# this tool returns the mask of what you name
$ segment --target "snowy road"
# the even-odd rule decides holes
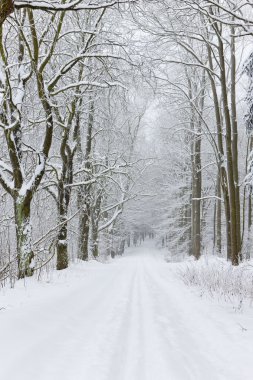
[[[253,365],[253,321],[200,298],[184,286],[174,273],[173,265],[164,262],[155,249],[147,245],[110,264],[91,263],[73,266],[59,281],[40,284],[34,289],[18,287],[0,295],[0,308],[5,307],[0,312],[0,379],[17,380],[208,380],[243,380],[252,379]],[[242,317],[248,328],[245,332],[239,326]]]

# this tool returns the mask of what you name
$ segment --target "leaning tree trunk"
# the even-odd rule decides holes
[[[33,263],[34,255],[32,247],[32,237],[31,214],[31,200],[27,197],[20,197],[14,198],[15,221],[16,227],[17,254],[18,262],[18,278],[23,278],[28,276],[32,276],[34,272],[34,268]]]

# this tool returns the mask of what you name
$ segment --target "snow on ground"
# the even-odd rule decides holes
[[[14,289],[0,290],[0,379],[17,380],[195,380],[252,380],[253,364],[253,310],[249,309],[246,313],[236,313],[230,305],[224,306],[206,298],[199,298],[191,288],[186,287],[177,273],[177,265],[166,263],[150,241],[141,247],[128,251],[127,255],[108,264],[95,262],[76,264],[69,269],[59,273],[55,272],[50,280],[39,283],[30,278],[25,285],[21,280]]]

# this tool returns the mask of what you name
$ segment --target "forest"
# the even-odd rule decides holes
[[[94,280],[83,284],[89,300],[99,283],[121,271],[129,286],[136,284],[136,292],[147,296],[145,288],[158,286],[165,299],[165,265],[170,266],[171,276],[180,277],[181,284],[172,291],[186,297],[184,286],[232,304],[238,313],[246,302],[252,303],[253,211],[252,199],[253,175],[253,0],[0,0],[0,294],[23,285],[37,290],[37,279],[73,277],[73,285],[81,267],[89,277],[94,272]],[[205,373],[210,363],[192,372],[169,372],[166,366],[159,377],[130,365],[135,359],[129,359],[125,372],[112,372],[104,377],[91,369],[78,373],[46,373],[37,378],[43,380],[77,380],[85,374],[92,380],[146,380],[251,379],[246,354],[243,377],[239,377],[242,366],[233,374],[231,361],[226,364],[232,370],[222,375],[210,367],[210,377]],[[146,264],[140,253],[164,257],[152,274],[152,263]],[[242,331],[253,331],[252,309],[248,312],[250,328],[236,320]],[[136,264],[140,286],[130,279],[130,266],[133,272]],[[34,379],[38,369],[35,365],[33,374],[24,373],[24,380]],[[23,379],[18,373],[10,375],[9,380]],[[114,292],[114,286],[105,286],[107,293]],[[170,300],[177,304],[171,289]],[[130,262],[131,253],[135,260],[132,268]],[[166,312],[161,299],[161,313]],[[145,324],[145,318],[140,317],[140,325]],[[237,350],[230,359],[239,357]],[[147,367],[146,361],[141,362],[141,368]],[[189,330],[196,327],[193,322]]]
[[[83,1],[57,2],[18,1],[1,1],[1,74],[0,79],[1,109],[0,120],[1,158],[0,162],[1,206],[0,246],[1,278],[32,276],[34,272],[49,264],[60,270],[66,268],[71,260],[122,253],[125,246],[134,235],[154,233],[173,255],[188,254],[198,259],[204,250],[225,257],[235,265],[251,256],[252,197],[252,72],[253,59],[251,51],[253,15],[250,1],[121,1],[91,3]]]
[[[251,203],[252,161],[252,57],[250,52],[252,33],[252,7],[249,1],[142,1],[117,1],[94,4],[85,1],[55,3],[17,0],[1,2],[1,104],[1,152],[0,169],[1,197],[1,277],[25,277],[54,260],[57,270],[66,269],[70,260],[122,253],[127,242],[136,234],[153,232],[174,255],[183,252],[198,258],[205,249],[220,256],[225,256],[235,265],[250,257],[251,243],[252,207]]]

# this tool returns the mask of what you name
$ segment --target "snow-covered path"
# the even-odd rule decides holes
[[[16,288],[0,295],[0,323],[0,379],[17,380],[185,380],[243,380],[252,379],[253,367],[253,322],[251,317],[243,316],[201,299],[183,285],[174,272],[173,266],[163,261],[158,252],[147,244],[131,252],[127,256],[108,264],[91,263],[74,266],[63,275],[56,282],[40,284],[36,287]],[[247,331],[242,331],[241,323],[247,324]]]

